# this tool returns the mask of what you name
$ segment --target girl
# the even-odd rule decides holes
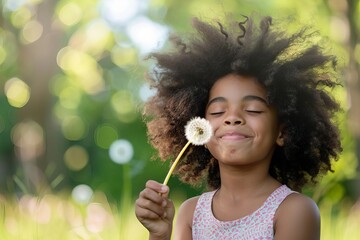
[[[145,106],[145,115],[150,116],[148,131],[151,142],[158,151],[161,159],[165,160],[176,156],[185,144],[184,127],[188,120],[196,116],[204,117],[211,123],[214,132],[210,141],[204,146],[191,146],[177,168],[177,174],[185,183],[200,184],[205,178],[210,191],[186,201],[180,207],[174,230],[174,239],[257,239],[315,240],[320,238],[320,220],[318,208],[311,199],[300,193],[303,186],[309,182],[315,182],[318,176],[331,170],[332,159],[336,159],[341,150],[338,130],[332,119],[339,106],[328,93],[328,89],[334,88],[337,84],[334,74],[335,57],[324,54],[320,45],[311,42],[315,34],[305,28],[300,31],[290,35],[273,25],[270,17],[261,18],[258,28],[254,20],[246,17],[245,22],[232,22],[226,27],[220,23],[216,26],[194,19],[194,26],[197,31],[186,43],[176,36],[172,39],[176,46],[176,50],[168,53],[155,53],[151,55],[158,63],[150,77],[157,93]],[[174,206],[168,196],[170,188],[155,181],[148,181],[136,202],[136,216],[149,231],[150,239],[170,239],[172,235]]]

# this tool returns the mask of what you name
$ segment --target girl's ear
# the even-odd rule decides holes
[[[279,133],[277,138],[276,141],[277,145],[282,147],[283,145],[284,147],[284,136],[283,127],[280,127]]]

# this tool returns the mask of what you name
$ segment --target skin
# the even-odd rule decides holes
[[[212,204],[214,216],[219,220],[224,221],[239,219],[252,213],[262,205],[273,191],[282,185],[269,175],[269,166],[275,147],[284,145],[283,134],[274,108],[267,103],[266,90],[252,77],[229,74],[219,79],[211,89],[205,115],[213,127],[214,135],[207,144],[207,148],[219,163],[221,182],[221,186],[214,196]],[[279,240],[290,239],[296,240],[305,239],[313,240],[320,239],[320,220],[318,208],[312,200],[304,195],[295,193],[288,196],[279,207],[275,215],[274,222],[275,239]],[[169,189],[154,181],[149,181],[136,203],[136,214],[141,223],[149,230],[150,239],[170,239],[172,228],[172,219],[174,215],[174,207],[167,198]],[[194,210],[199,197],[194,197],[186,201],[180,206],[174,232],[174,239],[192,239],[191,232]]]

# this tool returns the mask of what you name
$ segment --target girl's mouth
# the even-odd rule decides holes
[[[226,133],[220,137],[222,140],[235,141],[241,140],[249,138],[250,137],[244,134],[233,132],[230,133]]]

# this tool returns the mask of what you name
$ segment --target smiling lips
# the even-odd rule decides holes
[[[247,139],[251,136],[249,136],[244,134],[233,132],[229,133],[226,133],[220,137],[223,140],[233,141]]]

